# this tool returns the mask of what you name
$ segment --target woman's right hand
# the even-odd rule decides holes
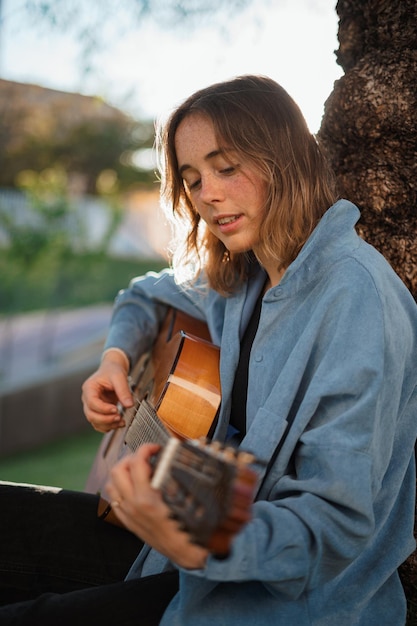
[[[129,363],[127,356],[118,350],[109,349],[104,355],[100,367],[82,384],[82,402],[85,415],[95,430],[105,433],[113,429],[122,427],[126,424],[118,407],[128,408],[133,405],[133,399],[128,380]]]

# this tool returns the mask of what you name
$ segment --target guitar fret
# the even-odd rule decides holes
[[[129,428],[126,433],[125,442],[131,451],[135,451],[138,447],[144,443],[155,443],[163,445],[169,440],[170,436],[167,430],[158,416],[154,408],[144,399],[140,405],[135,415]]]

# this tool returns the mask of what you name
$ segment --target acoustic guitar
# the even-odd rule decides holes
[[[139,359],[130,376],[130,383],[135,402],[133,407],[123,411],[125,426],[104,435],[86,485],[86,491],[101,494],[98,515],[110,523],[121,524],[111,508],[105,488],[112,467],[125,455],[133,452],[143,443],[150,442],[160,444],[163,448],[155,461],[152,485],[160,491],[172,514],[195,541],[222,557],[229,552],[231,538],[248,521],[258,477],[253,467],[255,460],[250,454],[223,447],[219,442],[209,442],[221,399],[219,371],[219,349],[211,343],[207,328],[204,324],[174,309],[170,309],[151,351]]]

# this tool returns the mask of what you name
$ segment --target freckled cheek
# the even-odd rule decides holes
[[[201,218],[204,222],[207,222],[208,216],[208,210],[204,208],[204,206],[199,207],[198,204],[194,203],[194,208],[196,212]]]
[[[239,202],[243,201],[244,205],[253,209],[260,208],[263,204],[263,200],[266,194],[264,185],[255,182],[248,179],[236,184],[230,189],[231,192]]]

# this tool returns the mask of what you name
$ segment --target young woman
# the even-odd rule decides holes
[[[118,295],[101,366],[82,388],[85,414],[96,430],[106,432],[124,425],[118,406],[133,405],[127,378],[130,366],[152,343],[170,306],[207,323],[213,343],[220,347],[221,406],[212,439],[225,442],[229,437],[263,461],[251,520],[233,537],[230,553],[222,559],[192,541],[171,517],[159,491],[152,487],[152,458],[159,447],[147,443],[114,467],[108,490],[119,520],[145,545],[114,597],[125,597],[132,609],[132,623],[142,624],[184,625],[313,625],[400,626],[406,622],[406,601],[396,569],[414,549],[413,533],[415,480],[417,309],[411,295],[380,254],[355,234],[359,210],[347,200],[338,200],[331,173],[296,104],[280,86],[266,77],[245,76],[198,91],[175,110],[158,137],[162,156],[162,197],[179,224],[186,225],[184,244],[175,257],[174,270],[137,278]],[[51,602],[74,612],[81,601],[92,608],[101,587],[45,598],[41,616],[51,615]],[[147,601],[145,585],[156,579],[161,591],[169,589],[159,603],[160,615],[146,621],[139,609]],[[33,602],[17,604],[23,620]],[[128,597],[129,584],[136,591]]]

